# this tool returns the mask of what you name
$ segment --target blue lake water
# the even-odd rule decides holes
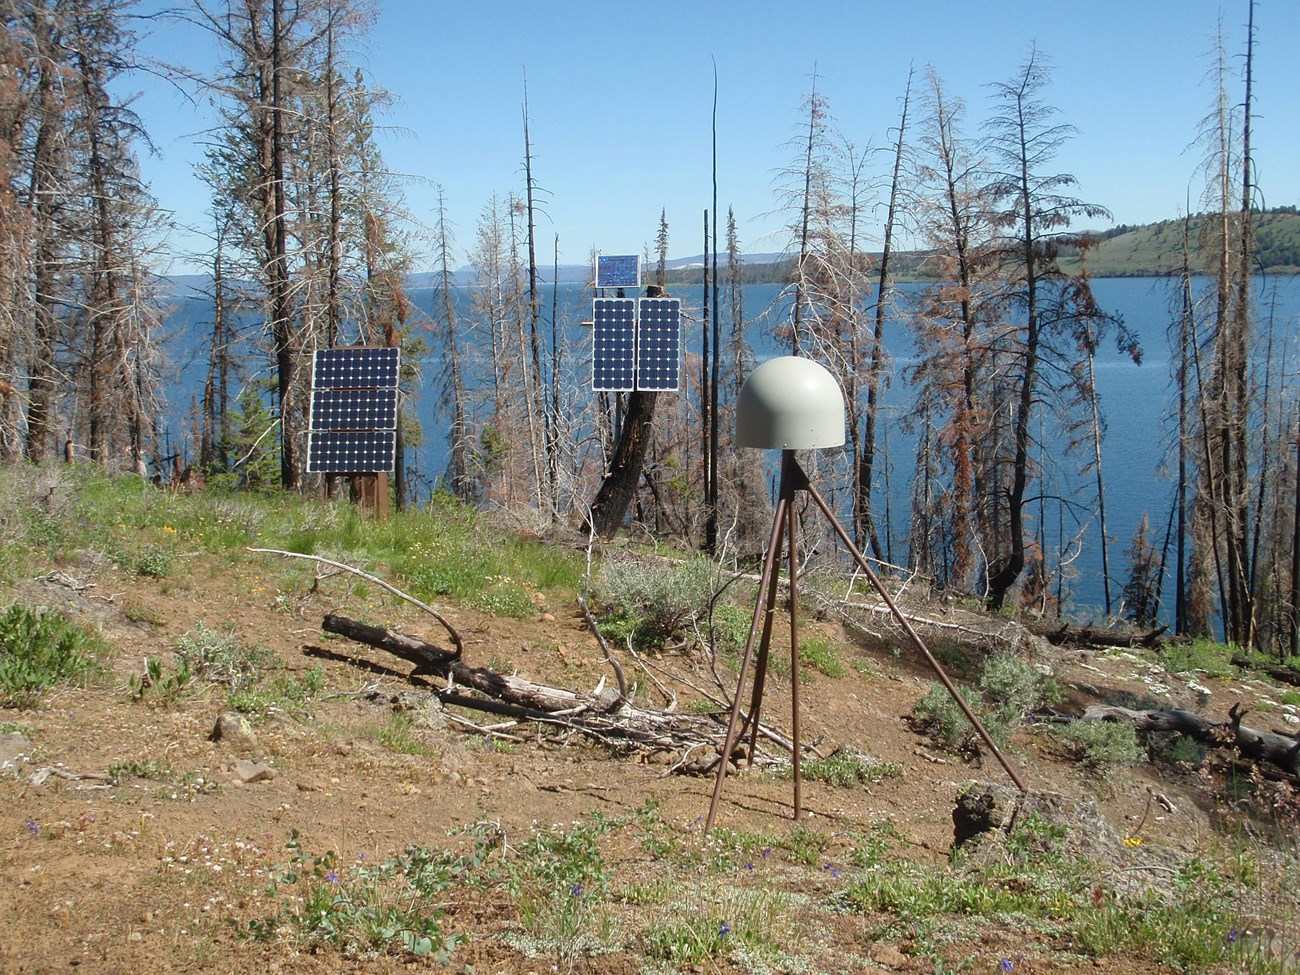
[[[1145,513],[1157,547],[1162,541],[1174,493],[1171,413],[1172,393],[1167,332],[1172,319],[1170,283],[1148,277],[1094,280],[1094,291],[1103,310],[1120,315],[1139,340],[1144,354],[1141,366],[1106,343],[1096,356],[1096,380],[1106,429],[1103,451],[1112,597],[1115,607],[1128,569],[1125,551]],[[1041,512],[1051,561],[1061,537],[1068,540],[1082,533],[1082,550],[1065,579],[1066,611],[1082,618],[1100,618],[1103,601],[1100,535],[1097,523],[1093,474],[1078,473],[1091,456],[1090,446],[1066,457],[1062,448],[1066,438],[1051,409],[1042,409],[1038,432],[1047,447],[1044,494],[1070,498],[1070,503],[1045,502]],[[883,484],[875,501],[879,532],[888,531],[892,560],[905,565],[909,491],[915,468],[915,439],[903,429],[902,419],[912,408],[912,391],[901,379],[902,370],[918,355],[903,321],[890,321],[886,341],[894,361],[893,380],[882,401],[881,449],[888,452],[888,499]],[[579,324],[591,316],[590,293],[576,285],[561,285],[553,297],[566,344],[563,383],[573,391],[590,395],[590,331]],[[423,381],[414,403],[427,443],[408,460],[427,478],[436,476],[447,464],[446,420],[437,410],[441,357],[434,352],[421,363]],[[1296,383],[1296,339],[1300,332],[1300,277],[1258,279],[1254,285],[1258,318],[1273,317],[1275,337],[1288,343],[1290,383]],[[768,324],[786,314],[778,285],[750,285],[743,292],[750,337],[761,359],[789,352],[767,335]],[[178,375],[172,396],[173,430],[183,427],[178,418],[201,392],[204,354],[176,351]],[[167,324],[185,338],[175,348],[197,350],[208,305],[196,300],[180,304]],[[675,288],[684,305],[683,347],[692,354],[700,349],[701,288]],[[416,289],[411,296],[416,307],[429,311],[434,296],[429,289]],[[542,302],[548,332],[553,296],[549,289]],[[456,299],[462,316],[470,314],[468,294],[462,291]],[[887,506],[893,515],[887,527],[882,519]],[[1172,582],[1166,582],[1166,601],[1172,598]],[[903,298],[917,289],[903,288]],[[1029,513],[1039,518],[1037,503]]]

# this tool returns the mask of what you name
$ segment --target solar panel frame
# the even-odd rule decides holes
[[[677,391],[680,387],[681,357],[681,300],[676,298],[646,298],[638,299],[635,384],[637,389],[648,391]]]
[[[636,298],[596,298],[593,303],[593,320],[592,389],[601,392],[629,392],[635,388],[636,359]]]
[[[308,434],[307,469],[309,473],[356,474],[386,473],[393,471],[395,464],[396,430],[372,431],[351,431],[311,430]]]

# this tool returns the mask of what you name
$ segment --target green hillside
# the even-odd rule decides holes
[[[1181,268],[1184,233],[1184,220],[1165,220],[1157,223],[1133,226],[1123,225],[1099,234],[1100,242],[1088,256],[1088,271],[1094,277],[1131,277],[1158,276],[1173,272]],[[1255,214],[1256,271],[1272,273],[1300,273],[1300,214],[1294,206]],[[747,264],[744,269],[744,284],[779,283],[791,280],[794,264],[793,258],[778,262]],[[927,277],[925,251],[896,251],[891,259],[892,275],[896,281],[923,280]],[[1209,214],[1191,217],[1188,236],[1193,248],[1192,265],[1196,272],[1209,272],[1211,257],[1195,250],[1211,230]],[[667,282],[671,285],[696,284],[700,279],[700,268],[669,270]],[[1069,272],[1077,270],[1077,261],[1067,258],[1061,262]],[[878,260],[879,254],[871,254],[872,261]]]
[[[1184,226],[1183,220],[1169,220],[1141,226],[1121,226],[1105,233],[1098,247],[1089,255],[1088,266],[1092,276],[1100,277],[1161,275],[1176,270],[1182,265]],[[1256,214],[1256,269],[1276,274],[1300,271],[1300,216],[1294,206]],[[1198,215],[1191,218],[1187,233],[1193,248],[1211,231],[1209,215]],[[1208,270],[1207,259],[1193,250],[1192,265],[1195,270]]]

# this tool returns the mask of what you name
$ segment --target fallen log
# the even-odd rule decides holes
[[[1253,661],[1243,654],[1234,654],[1231,658],[1231,663],[1238,667],[1249,670],[1261,671],[1280,683],[1284,683],[1293,686],[1300,686],[1300,672],[1290,667]]]
[[[532,682],[523,678],[469,665],[456,653],[411,636],[331,613],[323,618],[322,629],[385,651],[416,665],[411,675],[439,678],[447,684],[432,690],[444,703],[471,708],[498,715],[531,720],[574,731],[605,742],[648,751],[719,752],[724,748],[726,727],[704,715],[650,711],[633,706],[620,692],[599,687],[591,695]],[[783,739],[770,732],[767,737],[778,742]]]
[[[1216,722],[1205,716],[1180,709],[1150,710],[1134,710],[1116,706],[1095,705],[1085,709],[1081,720],[1112,720],[1129,722],[1139,731],[1172,732],[1190,737],[1205,744],[1217,747],[1231,746],[1249,760],[1270,765],[1296,778],[1300,778],[1300,740],[1280,734],[1253,729],[1241,724],[1248,710],[1235,703],[1230,710],[1228,722]]]
[[[1169,627],[1163,626],[1146,632],[1118,631],[1100,627],[1082,626],[1059,620],[1028,620],[1025,625],[1031,632],[1054,645],[1079,645],[1099,647],[1152,648],[1171,640],[1163,635]]]

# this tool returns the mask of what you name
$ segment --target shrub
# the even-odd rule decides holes
[[[106,646],[100,639],[55,611],[35,610],[15,603],[0,618],[0,707],[31,708],[46,689],[57,683],[82,678],[94,669],[94,655],[106,651]]]
[[[682,632],[686,626],[707,619],[714,594],[716,566],[706,558],[701,557],[678,563],[651,563],[627,560],[607,561],[602,567],[597,584],[599,598],[612,609],[612,617],[632,621],[631,638],[636,645],[646,647],[657,645]]]
[[[914,722],[948,747],[956,749],[973,747],[977,733],[950,694],[940,683],[932,682],[927,692],[912,708]],[[1010,730],[996,715],[986,713],[978,693],[970,688],[958,687],[959,691],[967,704],[981,721],[995,742],[1002,746]]]
[[[1127,766],[1145,761],[1146,753],[1131,725],[1122,722],[1074,720],[1056,730],[1057,738],[1081,765],[1097,770],[1103,770],[1110,766],[1116,765]]]
[[[979,688],[999,719],[1006,724],[1016,724],[1038,709],[1059,702],[1062,697],[1061,687],[1026,661],[1008,654],[999,654],[991,657],[984,663],[979,680]]]

